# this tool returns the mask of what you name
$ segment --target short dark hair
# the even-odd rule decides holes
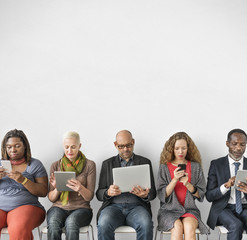
[[[9,138],[15,138],[13,137],[20,138],[20,139],[24,145],[25,149],[24,156],[27,163],[28,164],[30,163],[31,157],[31,152],[30,145],[26,136],[22,130],[19,130],[15,129],[8,132],[7,132],[2,141],[1,150],[2,155],[2,159],[9,159],[7,152],[6,144]]]
[[[247,140],[247,134],[245,133],[246,132],[241,129],[234,129],[230,131],[227,136],[227,141],[230,142],[232,134],[237,133],[243,134],[246,138]]]

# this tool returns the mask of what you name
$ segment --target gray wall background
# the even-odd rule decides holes
[[[22,129],[30,140],[33,156],[41,160],[48,171],[52,162],[58,160],[62,154],[62,134],[70,129],[80,132],[82,143],[82,150],[88,158],[94,160],[97,165],[97,183],[102,160],[117,154],[113,144],[116,132],[122,129],[130,129],[136,141],[135,153],[151,158],[156,179],[159,165],[159,156],[165,142],[176,131],[186,131],[193,139],[201,152],[205,177],[211,160],[227,154],[227,149],[225,145],[226,135],[231,129],[236,127],[246,129],[246,102],[247,28],[246,1],[214,0],[201,1],[193,0],[152,1],[144,0],[127,0],[123,1],[113,0],[41,0],[0,0],[0,128],[0,139],[12,128]],[[198,205],[201,210],[202,218],[206,221],[210,205],[206,200]],[[154,225],[157,226],[156,217],[160,202],[156,198],[152,203]],[[101,204],[94,198],[91,205],[94,210],[93,224],[95,229],[95,215]],[[51,205],[46,197],[40,200],[48,210]],[[215,239],[216,231],[212,231],[211,239]],[[126,235],[119,238],[127,239]]]

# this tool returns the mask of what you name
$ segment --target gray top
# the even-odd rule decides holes
[[[188,190],[187,189],[185,203],[183,207],[178,200],[174,191],[166,198],[166,189],[167,185],[171,182],[171,178],[169,170],[167,164],[161,164],[159,168],[157,183],[157,194],[160,201],[160,208],[158,214],[158,229],[162,231],[168,231],[174,227],[174,222],[178,219],[185,213],[190,213],[194,215],[198,220],[199,228],[202,234],[206,234],[210,232],[207,227],[201,220],[200,212],[195,203],[195,199],[202,202],[206,191],[206,184],[204,176],[203,171],[200,164],[195,162],[191,162],[191,184],[197,188],[199,195],[199,199],[195,198]]]
[[[31,194],[22,184],[17,182],[9,177],[5,176],[0,181],[0,209],[7,212],[24,205],[31,205],[39,207],[43,209],[45,208],[40,204],[40,203],[37,196]],[[35,178],[39,178],[47,176],[47,173],[43,165],[39,160],[32,158],[31,157],[30,165],[27,165],[26,171],[22,172],[23,176],[34,182],[35,182]]]

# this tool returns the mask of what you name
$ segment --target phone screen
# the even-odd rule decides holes
[[[181,168],[177,171],[186,170],[186,164],[178,164],[178,168],[179,167]]]
[[[12,171],[12,166],[9,160],[1,160],[1,166],[6,170],[4,171],[8,173]]]

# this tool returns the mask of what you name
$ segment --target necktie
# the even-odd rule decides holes
[[[242,207],[241,196],[241,192],[236,189],[235,191],[236,201],[236,207],[235,205],[236,209],[236,211],[239,215],[242,211]],[[238,162],[234,162],[235,168],[235,177],[237,174],[237,172],[239,168],[240,163]]]

